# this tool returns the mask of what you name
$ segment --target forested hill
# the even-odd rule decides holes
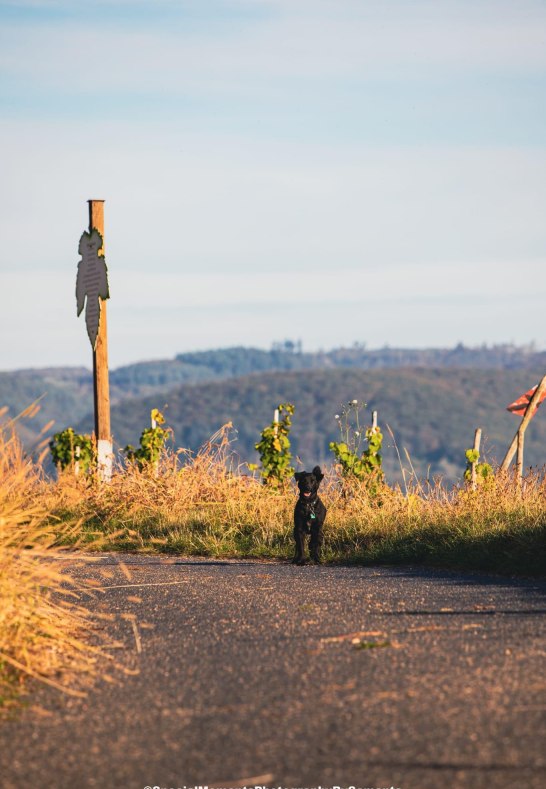
[[[297,343],[287,342],[277,344],[270,350],[240,347],[180,354],[171,360],[148,361],[122,367],[112,372],[111,379],[113,386],[127,393],[136,394],[150,392],[157,388],[176,383],[195,383],[211,380],[220,380],[259,372],[341,368],[372,369],[410,367],[431,368],[492,369],[546,369],[546,352],[537,352],[531,347],[517,347],[512,345],[482,346],[470,348],[460,344],[453,348],[407,349],[386,348],[370,350],[361,345],[327,351],[302,352]]]

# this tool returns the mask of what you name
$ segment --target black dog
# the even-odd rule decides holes
[[[324,476],[319,466],[315,466],[312,472],[298,472],[294,475],[299,488],[299,498],[296,504],[294,514],[294,536],[296,547],[293,563],[299,565],[306,564],[305,553],[305,535],[310,534],[309,548],[311,559],[317,563],[321,562],[321,549],[323,537],[322,529],[326,515],[327,510],[318,495],[318,490],[320,483]]]

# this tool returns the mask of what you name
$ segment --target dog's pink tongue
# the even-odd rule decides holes
[[[302,494],[306,497],[309,497],[311,495],[310,492],[304,492],[304,494]]]

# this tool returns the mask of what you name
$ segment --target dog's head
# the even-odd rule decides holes
[[[300,493],[300,497],[304,500],[313,500],[317,494],[320,483],[324,476],[319,466],[315,466],[312,472],[308,472],[304,471],[295,473],[294,476],[297,482]]]

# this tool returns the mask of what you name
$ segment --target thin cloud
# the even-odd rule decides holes
[[[496,4],[480,6],[480,14],[455,14],[451,4],[416,6],[428,9],[428,13],[419,12],[412,3],[382,5],[370,4],[368,14],[326,13],[324,3],[305,12],[297,2],[293,7],[282,6],[276,16],[263,20],[259,18],[237,24],[215,24],[209,31],[186,24],[183,17],[166,27],[134,24],[109,29],[99,14],[81,24],[74,20],[22,24],[18,21],[5,22],[0,64],[12,79],[33,80],[35,85],[48,89],[141,93],[150,90],[214,94],[250,94],[264,91],[263,79],[291,80],[358,79],[363,81],[379,78],[424,78],[428,70],[440,69],[458,73],[511,73],[544,72],[546,61],[544,41],[546,9],[523,3],[503,15]],[[275,92],[274,83],[264,87]]]

